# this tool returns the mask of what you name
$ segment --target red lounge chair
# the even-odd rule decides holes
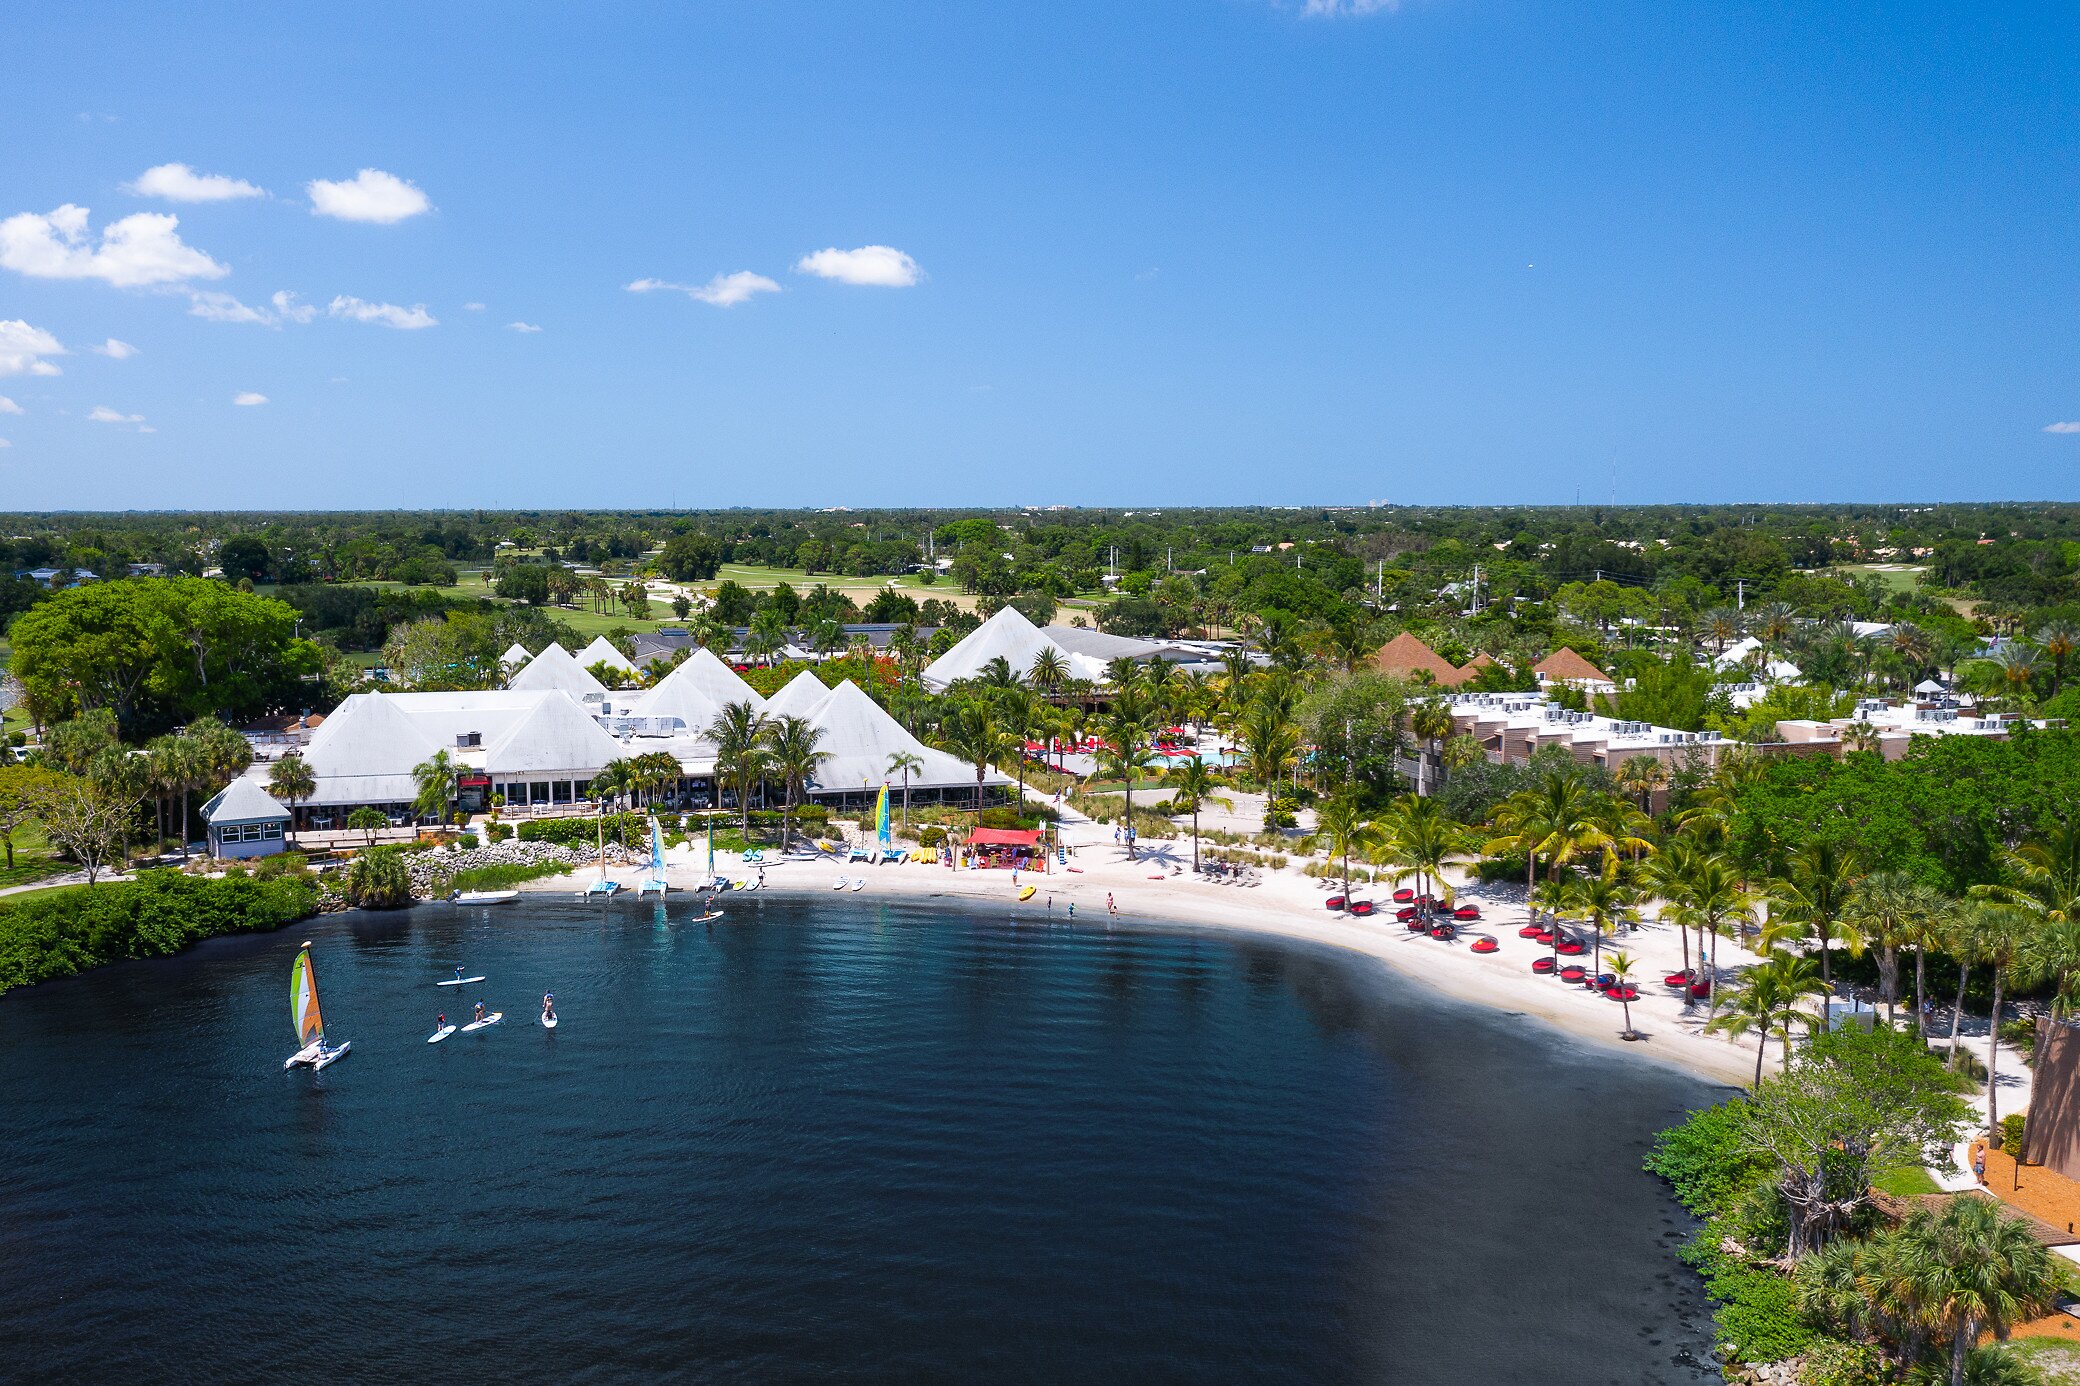
[[[1538,924],[1527,924],[1518,930],[1520,938],[1534,939],[1546,931]]]
[[[1664,984],[1673,988],[1681,989],[1690,983],[1690,975],[1686,972],[1676,972],[1665,975]]]
[[[1709,999],[1711,988],[1710,983],[1701,981],[1690,986],[1689,994],[1692,999],[1702,1000]]]
[[[1453,912],[1453,918],[1460,920],[1479,920],[1482,916],[1480,908],[1476,905],[1469,904],[1457,907]]]
[[[1533,960],[1531,964],[1531,969],[1534,973],[1545,974],[1553,972],[1556,965],[1553,959],[1549,957],[1540,957]]]
[[[1363,900],[1350,903],[1348,909],[1350,914],[1361,917],[1373,915],[1377,907],[1370,901]]]
[[[1578,965],[1570,965],[1559,969],[1558,974],[1563,981],[1578,983],[1582,981],[1586,974],[1586,969]]]
[[[1417,919],[1419,913],[1413,907],[1396,910],[1397,921],[1408,922]]]
[[[1579,955],[1587,951],[1587,946],[1579,942],[1568,941],[1557,943],[1556,952],[1562,955]]]
[[[1532,936],[1535,941],[1542,945],[1551,945],[1554,941],[1554,933],[1542,929]]]
[[[1348,903],[1346,897],[1342,895],[1337,895],[1326,898],[1324,907],[1331,911],[1341,911],[1345,909]]]
[[[1401,888],[1394,891],[1392,899],[1397,903],[1411,903],[1415,898],[1415,892],[1410,888]]]
[[[1448,923],[1441,923],[1431,927],[1429,931],[1431,936],[1435,939],[1449,941],[1455,937],[1457,932],[1456,927]]]
[[[1605,993],[1611,1000],[1627,1002],[1639,1000],[1638,988],[1631,986],[1609,988]]]
[[[1492,937],[1483,937],[1474,941],[1470,946],[1470,952],[1485,954],[1494,953],[1499,950],[1499,943]]]

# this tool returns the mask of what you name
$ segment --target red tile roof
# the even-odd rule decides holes
[[[1547,680],[1566,683],[1581,682],[1597,682],[1614,684],[1615,680],[1568,647],[1563,647],[1534,666],[1534,672],[1544,676]]]
[[[1376,654],[1374,664],[1380,673],[1411,675],[1417,673],[1428,673],[1440,686],[1456,686],[1465,676],[1414,635],[1405,631],[1395,637]]]

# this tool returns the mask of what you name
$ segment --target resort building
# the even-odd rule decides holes
[[[1070,677],[1096,683],[1105,681],[1107,664],[1121,657],[1142,665],[1160,659],[1184,672],[1215,673],[1222,669],[1222,656],[1231,643],[1212,641],[1158,641],[1119,636],[1081,627],[1053,625],[1042,628],[1008,604],[925,668],[921,677],[928,688],[938,692],[959,681],[980,677],[992,662],[1001,657],[1016,676],[1027,676],[1044,651],[1053,650],[1065,663]]]
[[[552,644],[514,674],[506,690],[353,694],[313,730],[301,751],[316,780],[317,791],[297,809],[301,825],[320,830],[343,828],[351,810],[373,806],[399,827],[417,821],[415,769],[443,750],[458,767],[459,808],[482,811],[498,796],[509,815],[586,812],[591,781],[611,762],[662,753],[678,761],[682,775],[660,793],[667,805],[700,807],[717,804],[716,749],[709,731],[728,703],[746,702],[768,717],[800,716],[823,732],[818,748],[825,756],[808,792],[818,802],[855,805],[887,783],[900,788],[906,761],[912,799],[971,803],[979,787],[974,767],[921,743],[851,681],[829,688],[806,670],[770,701],[761,697],[711,651],[698,649],[649,690],[604,691],[567,652]],[[269,744],[234,789],[244,786],[263,796],[270,763],[295,746]],[[992,768],[978,782],[985,794],[998,793],[1012,781]],[[242,790],[231,810],[242,812],[258,803]]]
[[[248,776],[234,781],[204,804],[200,813],[207,827],[209,855],[220,858],[247,859],[263,857],[283,852],[291,813],[260,784]]]
[[[1659,760],[1671,770],[1685,764],[1713,765],[1732,743],[1715,731],[1686,732],[1567,708],[1551,700],[1545,693],[1457,693],[1446,700],[1453,717],[1455,735],[1469,735],[1481,744],[1491,762],[1522,764],[1544,746],[1563,746],[1580,762],[1614,770],[1625,762],[1643,756]]]
[[[1938,693],[1917,695],[1913,700],[1867,698],[1859,701],[1851,715],[1826,721],[1785,719],[1776,724],[1783,746],[1838,755],[1849,749],[1875,749],[1888,761],[1902,759],[1916,736],[1972,736],[2006,740],[2018,726],[2048,727],[2062,723],[2022,718],[2018,714],[1986,712],[1970,700]]]

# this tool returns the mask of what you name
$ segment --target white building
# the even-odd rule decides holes
[[[201,814],[207,827],[209,854],[217,858],[252,859],[281,853],[285,847],[284,837],[291,818],[290,812],[253,778],[239,778],[202,805]]]
[[[993,660],[1002,657],[1015,675],[1026,676],[1043,651],[1052,650],[1062,657],[1072,678],[1102,682],[1109,661],[1123,657],[1145,665],[1159,658],[1188,672],[1218,673],[1225,642],[1147,640],[1120,636],[1082,627],[1052,625],[1041,629],[1008,604],[925,668],[921,677],[928,688],[941,690],[960,680],[978,678]]]

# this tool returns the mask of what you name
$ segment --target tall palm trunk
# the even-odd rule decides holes
[[[1969,965],[1961,962],[1958,988],[1949,1037],[1949,1052],[1946,1065],[1954,1070],[1957,1060],[1961,1020],[1969,969]]]
[[[1926,1038],[1925,966],[1926,958],[1926,945],[1917,944],[1915,950],[1915,1014],[1917,1035]]]
[[[2003,996],[2004,969],[1996,967],[1989,1030],[1987,1061],[1988,1136],[1990,1141],[1999,1130],[1997,1079],[1997,1053],[1999,1038],[1999,1021]]]

